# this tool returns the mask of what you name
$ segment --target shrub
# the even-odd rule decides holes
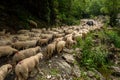
[[[84,50],[83,53],[82,57],[81,64],[87,66],[87,67],[91,67],[92,69],[92,67],[96,68],[101,67],[104,65],[107,65],[108,64],[106,60],[107,54],[108,52],[105,51],[100,48],[102,47],[98,47],[94,49],[93,50],[89,49]]]
[[[101,67],[105,65],[108,65],[109,61],[108,63],[106,59],[108,52],[108,51],[104,49],[105,45],[104,43],[104,45],[102,44],[95,46],[93,46],[94,44],[92,40],[93,40],[94,36],[92,35],[95,33],[90,33],[92,34],[88,34],[88,35],[85,39],[79,38],[77,40],[78,44],[77,42],[77,46],[76,44],[75,47],[80,47],[82,50],[82,58],[80,62],[79,62],[81,66],[85,66],[91,68],[96,68]],[[100,39],[103,39],[105,37],[105,33],[102,31],[97,33],[98,34]]]
[[[112,30],[106,32],[106,33],[109,38],[109,41],[113,43],[115,46],[116,47],[120,48],[120,36],[114,31],[110,31]]]

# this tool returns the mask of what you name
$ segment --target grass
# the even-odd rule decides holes
[[[110,44],[114,44],[116,48],[120,48],[120,35],[118,34],[119,33],[113,30],[107,30],[107,28],[105,28],[105,29],[98,32],[96,32],[88,34],[86,38],[85,39],[79,38],[77,40],[77,44],[73,47],[75,48],[77,47],[82,49],[82,59],[80,60],[78,60],[78,62],[81,68],[82,67],[83,67],[87,69],[91,69],[94,68],[103,74],[103,77],[104,75],[107,79],[108,77],[111,73],[111,71],[107,68],[111,65],[113,65],[113,63],[109,60],[107,58],[108,53],[109,55],[109,51],[108,48],[112,45]],[[96,46],[96,43],[94,41],[94,40],[98,40],[99,41]],[[99,35],[97,36],[99,37],[95,38],[95,34]],[[80,79],[76,79],[74,80],[78,80]]]
[[[114,47],[120,48],[120,35],[118,35],[116,31],[110,31],[112,30],[106,32],[106,33],[109,38],[109,42],[110,41],[116,46]]]
[[[51,69],[51,70],[50,74],[55,76],[60,72],[56,69]]]

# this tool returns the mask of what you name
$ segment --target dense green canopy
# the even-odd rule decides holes
[[[33,15],[34,15],[41,20],[45,22],[53,25],[54,24],[59,24],[64,23],[69,25],[73,24],[77,24],[79,21],[76,20],[80,20],[82,18],[86,18],[93,17],[99,15],[109,15],[110,17],[110,25],[113,26],[115,25],[115,20],[117,16],[118,13],[120,13],[120,1],[118,0],[0,0],[0,5],[4,5],[8,7],[6,8],[10,8],[13,10],[8,12],[14,12],[14,9],[19,12],[17,9],[20,8],[18,9],[22,8],[29,12]],[[1,6],[0,8],[1,10]]]

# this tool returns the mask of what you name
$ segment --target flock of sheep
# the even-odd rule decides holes
[[[63,26],[55,28],[51,28],[45,29],[47,28],[38,29],[34,29],[36,28],[29,30],[20,30],[16,33],[18,34],[9,34],[4,31],[4,30],[0,32],[0,58],[4,57],[8,59],[8,60],[5,64],[0,67],[0,80],[4,80],[6,76],[12,72],[15,72],[16,78],[15,76],[15,80],[27,80],[30,74],[29,74],[33,69],[37,69],[40,73],[41,72],[39,68],[39,61],[43,59],[43,58],[50,59],[53,55],[54,54],[58,54],[60,55],[63,50],[63,48],[70,48],[75,44],[77,43],[77,38],[80,37],[84,38],[88,32],[95,30],[99,30],[102,26],[98,23],[96,22],[93,26],[85,24],[78,26]],[[42,49],[44,46],[44,50]],[[11,59],[8,57],[12,57]]]

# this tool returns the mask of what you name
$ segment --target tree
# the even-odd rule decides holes
[[[110,16],[110,23],[108,23],[112,26],[115,26],[116,24],[116,19],[119,12],[120,14],[120,9],[119,11],[120,7],[120,1],[118,0],[105,0],[105,5],[103,9],[103,13],[104,12],[108,15]]]

